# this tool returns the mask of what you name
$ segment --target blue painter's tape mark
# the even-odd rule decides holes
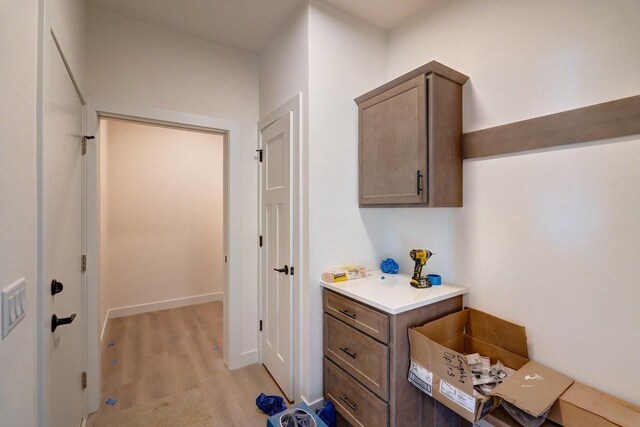
[[[108,399],[106,402],[106,404],[110,406],[114,406],[116,404],[117,400],[113,399]]]
[[[219,350],[219,346],[215,345],[217,346],[213,346],[213,350],[215,351],[218,351]]]
[[[120,362],[116,359],[115,359],[111,361],[111,365],[116,365]]]

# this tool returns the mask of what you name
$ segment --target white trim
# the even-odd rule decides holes
[[[99,116],[127,118],[139,121],[166,124],[182,128],[188,128],[218,132],[225,135],[224,160],[224,195],[225,199],[224,256],[228,257],[224,273],[224,311],[223,326],[224,332],[223,357],[229,370],[241,367],[240,340],[241,315],[240,296],[236,289],[240,282],[242,258],[240,250],[241,234],[239,215],[230,215],[229,212],[241,212],[239,187],[241,180],[240,155],[240,124],[234,121],[114,101],[88,98],[87,110],[87,134],[96,136],[95,143],[89,144],[87,152],[87,235],[87,295],[89,311],[87,320],[88,326],[88,375],[96,381],[89,381],[88,394],[88,413],[95,412],[100,406],[100,351],[99,288],[99,217],[98,176]]]
[[[151,312],[168,309],[188,306],[216,301],[222,301],[223,297],[223,292],[212,293],[173,299],[148,303],[133,305],[110,309],[106,318],[111,319],[133,315]]]
[[[287,113],[291,113],[291,176],[292,182],[291,191],[292,209],[293,213],[292,236],[293,245],[291,249],[295,271],[293,278],[293,356],[293,397],[295,402],[305,401],[301,394],[302,369],[301,362],[301,348],[302,342],[301,327],[302,288],[304,281],[300,279],[306,275],[306,266],[303,262],[305,255],[304,235],[303,231],[304,205],[303,155],[302,104],[302,94],[298,93],[261,119],[258,123],[257,148],[262,149],[261,131]],[[262,288],[263,284],[261,248],[258,248],[258,301],[260,318],[262,318],[263,295]],[[256,189],[258,201],[258,226],[259,234],[263,234],[262,228],[261,183],[261,163],[258,162],[257,185]],[[258,343],[259,361],[262,361],[262,336],[259,332]]]
[[[301,400],[308,406],[315,411],[319,409],[323,406],[325,401],[324,398],[320,398],[315,400],[311,402],[305,397],[301,395]]]
[[[116,318],[132,315],[162,310],[218,301],[222,301],[224,296],[223,292],[211,293],[193,296],[160,301],[109,309],[106,315],[101,329],[100,342],[103,342],[106,333],[109,320]],[[241,356],[245,356],[244,352]]]
[[[240,358],[241,359],[240,364],[243,366],[245,366],[258,363],[259,361],[259,353],[258,349],[253,349],[255,350],[252,350],[241,353]]]

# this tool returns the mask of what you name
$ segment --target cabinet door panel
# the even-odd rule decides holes
[[[425,76],[422,75],[390,89],[362,103],[359,107],[359,144],[360,156],[359,175],[360,179],[359,200],[361,205],[378,204],[416,204],[428,202],[427,164],[426,101],[426,91]],[[418,192],[418,182],[422,190]],[[421,176],[418,180],[418,170]]]

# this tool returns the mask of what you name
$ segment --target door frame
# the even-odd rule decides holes
[[[162,109],[140,105],[92,98],[88,98],[86,120],[87,134],[95,136],[95,142],[88,144],[86,159],[86,225],[87,269],[86,273],[87,291],[87,372],[89,377],[87,392],[87,412],[92,413],[99,409],[101,384],[101,342],[103,330],[99,317],[100,225],[99,213],[100,209],[99,186],[99,122],[101,118],[125,119],[144,123],[165,125],[178,128],[213,132],[224,135],[224,202],[223,251],[226,259],[223,286],[223,302],[224,306],[223,327],[223,358],[227,368],[231,370],[241,367],[240,337],[242,324],[241,317],[240,296],[235,286],[229,284],[240,284],[242,256],[240,251],[241,241],[240,219],[229,212],[240,212],[240,124],[234,121]]]
[[[296,268],[293,277],[293,296],[292,300],[293,308],[292,325],[291,329],[293,336],[293,397],[295,403],[303,402],[301,383],[302,376],[301,365],[301,333],[302,282],[301,278],[306,274],[303,227],[304,209],[303,178],[301,165],[303,160],[301,153],[302,129],[301,123],[302,119],[302,94],[298,93],[258,121],[257,144],[257,150],[263,150],[262,131],[285,114],[290,114],[290,124],[291,146],[290,152],[291,198],[292,213],[291,230],[293,245],[291,249],[292,265]],[[263,320],[264,284],[262,257],[262,248],[257,244],[258,274],[259,317]],[[262,217],[262,163],[257,160],[257,180],[258,234],[263,236]],[[259,362],[263,363],[262,332],[258,331]]]

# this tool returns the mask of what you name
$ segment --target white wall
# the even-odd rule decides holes
[[[0,68],[0,135],[0,289],[23,277],[27,279],[25,317],[0,344],[0,412],[3,424],[14,426],[36,426],[36,289],[36,116],[38,7],[37,2],[24,2],[16,0],[0,2],[0,16],[2,20],[0,27]]]
[[[223,289],[224,256],[223,251],[223,162],[224,136],[217,134],[184,130],[109,119],[109,133],[107,142],[108,158],[108,261],[101,267],[107,271],[108,281],[106,287],[109,308],[113,309],[192,297],[215,294],[221,300]]]
[[[240,123],[240,167],[243,172],[238,193],[230,196],[240,198],[241,254],[256,254],[257,221],[255,148],[256,144],[256,123],[258,119],[258,57],[254,55],[152,25],[89,6],[87,16],[87,86],[89,95],[96,98],[136,104],[236,121]],[[257,357],[257,259],[253,255],[242,259],[242,271],[240,283],[230,283],[238,289],[242,304],[238,318],[242,321],[241,336],[232,338],[240,341],[240,349],[247,361]]]
[[[308,176],[307,172],[308,156],[308,70],[309,64],[308,47],[309,35],[307,6],[305,1],[281,27],[260,53],[260,115],[261,119],[266,117],[291,98],[300,93],[302,98],[300,132],[300,170],[302,177],[301,217],[302,239],[306,243],[309,236],[305,225],[308,219]],[[306,281],[302,275],[307,269],[307,265],[295,266],[303,278],[300,282],[302,303],[300,308],[302,320],[306,318],[304,307],[308,298],[306,294]],[[302,373],[307,359],[299,361],[298,366],[294,366],[295,376],[298,380],[304,380]],[[307,396],[299,385],[296,389],[294,398],[297,402],[301,399],[310,402]],[[302,349],[302,342],[297,342],[294,351],[297,357],[301,360]],[[300,340],[307,341],[307,337],[303,335]]]
[[[430,248],[437,253],[427,266],[444,274],[445,279],[470,287],[469,305],[526,326],[532,357],[590,385],[638,404],[640,373],[633,369],[640,353],[640,286],[640,262],[638,246],[640,239],[640,196],[638,192],[640,152],[638,136],[568,148],[464,162],[464,205],[463,209],[415,210],[387,210],[388,252],[403,260],[409,244]],[[475,1],[449,1],[401,26],[389,35],[388,78],[393,78],[434,58],[470,76],[464,90],[464,128],[465,132],[629,96],[640,94],[640,3],[633,1],[598,2],[594,1],[483,2]]]
[[[386,39],[384,33],[319,2],[312,2],[309,9],[309,232],[308,308],[303,309],[309,315],[303,333],[303,353],[308,359],[305,365],[305,394],[312,401],[322,397],[322,301],[319,281],[322,271],[330,267],[353,263],[373,268],[377,266],[385,245],[381,228],[389,212],[381,210],[362,210],[358,208],[357,185],[358,164],[357,155],[357,107],[353,99],[386,80]]]

